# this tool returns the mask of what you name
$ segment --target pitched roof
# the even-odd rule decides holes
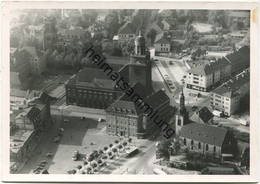
[[[136,31],[133,25],[129,20],[128,22],[127,22],[119,29],[118,34],[135,34],[136,32]]]
[[[164,34],[165,33],[161,33],[156,35],[155,43],[161,43],[159,44],[163,43],[166,44],[170,44],[170,40],[165,37]]]
[[[185,125],[181,128],[180,135],[182,137],[188,138],[194,140],[212,145],[221,146],[222,146],[223,143],[226,135],[227,134],[227,130],[224,128],[212,126],[204,124],[196,123],[192,123]]]
[[[249,46],[245,46],[243,47],[242,47],[237,51],[230,54],[224,57],[224,59],[231,63],[232,66],[231,71],[232,75],[234,73],[238,73],[244,69],[249,67],[250,65],[250,50]]]
[[[228,65],[230,65],[230,62],[226,61],[228,60],[223,59],[219,59],[216,61],[212,61],[208,60],[200,61],[200,64],[198,64],[193,67],[187,72],[195,74],[200,75],[207,75],[213,73],[215,71]]]
[[[114,89],[116,82],[112,81],[106,74],[104,71],[104,70],[96,68],[85,68],[80,71],[73,77],[69,80],[68,84],[82,85],[95,88]]]
[[[202,107],[204,108],[199,109],[192,115],[191,119],[193,120],[195,116],[197,116],[205,123],[206,123],[211,119],[212,119],[214,115],[211,113],[207,107]]]
[[[163,103],[168,102],[170,101],[169,97],[166,95],[164,91],[160,90],[147,97],[145,101],[146,101],[146,103],[150,105],[153,109],[156,109],[160,107]]]
[[[245,72],[237,76],[237,78],[235,78],[231,79],[223,84],[212,91],[212,93],[215,93],[222,96],[229,97],[229,98],[238,94],[237,92],[245,83],[249,83],[249,80],[250,74]]]

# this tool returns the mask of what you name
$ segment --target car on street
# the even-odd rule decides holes
[[[80,151],[74,151],[72,158],[73,161],[77,161],[78,160],[80,155],[79,152]]]

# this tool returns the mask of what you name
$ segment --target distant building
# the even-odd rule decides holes
[[[236,76],[235,78],[231,79],[211,92],[211,107],[216,110],[223,112],[226,115],[230,116],[240,108],[240,101],[245,95],[249,93],[249,76],[250,76],[249,72],[242,72],[241,74]]]
[[[231,10],[228,16],[228,20],[227,24],[230,25],[234,23],[240,22],[244,24],[246,26],[248,26],[250,22],[250,11],[244,10],[233,10],[232,12]]]
[[[204,108],[201,108],[195,111],[195,112],[190,118],[191,121],[199,123],[207,124],[211,124],[213,122],[213,118],[214,116],[209,110],[207,107],[202,107]]]
[[[193,67],[189,70],[188,69],[186,80],[186,88],[189,89],[206,92],[210,90],[212,86],[216,84],[226,80],[230,77],[231,73],[231,66],[229,62],[225,60],[219,60],[215,61],[209,61],[208,63],[198,64]]]
[[[131,22],[129,21],[127,22],[119,29],[118,34],[118,40],[121,41],[127,41],[127,40],[135,38],[136,31]]]
[[[165,36],[164,33],[160,33],[162,34],[158,34],[156,37],[154,45],[155,49],[155,52],[158,53],[169,53],[171,50],[171,43],[170,39]]]
[[[244,70],[250,67],[250,48],[249,46],[246,46],[242,47],[238,50],[230,54],[229,54],[221,59],[221,60],[225,60],[231,64],[231,73],[233,76],[240,73]]]
[[[208,125],[199,123],[191,123],[182,127],[180,131],[179,137],[181,141],[183,149],[187,149],[189,152],[193,152],[198,153],[205,156],[217,158],[222,158],[222,154],[234,154],[236,145],[235,140],[232,134],[227,129]]]

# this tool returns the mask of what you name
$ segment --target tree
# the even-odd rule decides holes
[[[125,56],[130,56],[134,51],[134,46],[135,48],[134,43],[134,38],[123,42],[122,42],[120,47],[122,48],[122,55]]]
[[[104,148],[104,151],[107,151],[108,149],[108,147],[106,145]]]
[[[117,35],[117,31],[118,31],[120,26],[118,16],[119,18],[118,13],[118,12],[114,10],[113,10],[111,11],[110,11],[108,15],[105,18],[105,27],[108,32],[109,39],[110,38],[112,38],[116,33]]]
[[[117,140],[113,141],[117,144],[120,142]]]
[[[113,148],[113,144],[109,144],[110,149],[112,146]]]

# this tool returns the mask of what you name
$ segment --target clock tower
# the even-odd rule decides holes
[[[129,75],[129,81],[131,85],[132,85],[138,82],[142,84],[147,90],[147,92],[150,92],[152,88],[151,82],[152,84],[151,71],[151,66],[150,55],[149,51],[146,50],[145,43],[145,39],[143,35],[141,34],[141,30],[135,40],[135,49],[134,54],[130,56]]]

